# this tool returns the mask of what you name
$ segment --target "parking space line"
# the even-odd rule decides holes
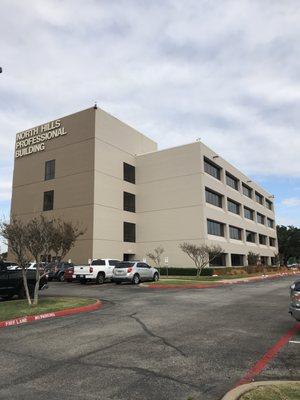
[[[256,362],[244,376],[236,385],[235,387],[248,383],[254,380],[255,376],[259,375],[269,362],[274,358],[284,345],[286,345],[290,340],[300,329],[300,323],[297,323],[285,334],[265,353],[261,359]]]
[[[291,340],[290,342],[289,340],[289,343],[300,344],[300,341],[295,341]]]

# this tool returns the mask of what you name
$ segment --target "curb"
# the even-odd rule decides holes
[[[262,381],[260,382],[255,382],[242,385],[235,388],[227,393],[221,400],[237,400],[241,397],[240,396],[250,391],[251,390],[261,386],[279,385],[283,384],[287,384],[300,383],[300,381]]]
[[[93,311],[100,309],[102,307],[102,303],[100,300],[96,300],[96,302],[92,304],[85,306],[70,308],[62,310],[51,312],[40,314],[15,318],[10,320],[0,321],[0,328],[4,328],[6,327],[19,325],[51,318],[58,317],[62,317],[70,315]]]
[[[259,281],[277,279],[287,276],[295,276],[300,274],[298,273],[283,273],[281,274],[275,274],[271,276],[258,277],[248,278],[242,279],[238,281],[230,282],[217,282],[214,284],[207,284],[203,283],[195,284],[185,284],[181,285],[173,284],[165,284],[147,285],[143,286],[148,288],[155,289],[175,289],[179,288],[186,289],[200,289],[213,288],[238,284],[245,284]]]

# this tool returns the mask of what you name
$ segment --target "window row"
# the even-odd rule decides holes
[[[229,238],[237,240],[243,240],[243,232],[245,232],[245,242],[257,243],[258,238],[258,243],[264,245],[268,245],[272,247],[276,247],[276,239],[272,237],[269,237],[265,235],[246,230],[245,231],[241,228],[229,225]],[[208,219],[207,222],[207,230],[208,234],[214,235],[216,236],[225,237],[225,224],[217,221]]]
[[[128,182],[135,184],[135,167],[131,165],[124,162],[123,165],[123,179]],[[56,160],[49,160],[45,162],[45,169],[44,180],[50,180],[55,178],[55,164]]]
[[[218,207],[223,208],[223,204],[224,196],[208,188],[205,188],[205,194],[206,202],[213,205]],[[231,199],[227,197],[227,210],[235,214],[241,215],[242,205]],[[271,228],[274,228],[275,224],[273,219],[267,217],[257,212],[256,215],[256,221],[262,225],[266,225]],[[255,211],[245,206],[244,205],[243,212],[244,218],[255,221]]]
[[[253,189],[245,183],[243,181],[241,184],[241,189],[243,194],[248,197],[255,200],[258,204],[265,205],[268,209],[273,210],[273,203],[258,192]],[[216,164],[212,161],[205,157],[204,158],[204,171],[215,178],[221,181],[221,174],[222,168]],[[233,175],[226,171],[225,174],[226,184],[234,189],[238,191],[240,190],[240,183],[239,179],[233,176]],[[256,196],[253,198],[253,194]]]

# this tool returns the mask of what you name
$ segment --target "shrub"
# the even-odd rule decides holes
[[[167,275],[167,271],[169,276],[197,276],[197,269],[195,268],[175,267],[171,267],[165,268],[167,267],[162,267],[160,270],[160,275],[165,276]],[[210,268],[204,268],[201,273],[201,276],[212,276],[214,272],[214,269]]]

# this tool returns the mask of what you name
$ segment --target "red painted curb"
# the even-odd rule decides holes
[[[300,323],[296,323],[292,328],[277,341],[263,356],[260,360],[256,362],[241,380],[237,383],[235,387],[248,383],[253,382],[254,377],[261,373],[268,363],[274,358],[284,345],[288,343],[288,342],[300,329]]]
[[[102,303],[99,299],[94,304],[90,304],[90,305],[72,308],[46,313],[29,316],[25,316],[9,320],[4,321],[0,321],[0,328],[1,328],[23,324],[56,317],[60,317],[86,312],[94,311],[102,307]]]
[[[293,276],[298,274],[286,273],[284,275],[278,274],[270,276],[264,277],[254,277],[249,280],[248,281],[246,277],[245,280],[244,280],[233,282],[224,282],[220,283],[210,284],[209,285],[204,283],[198,284],[186,284],[182,285],[174,284],[164,284],[146,285],[145,287],[153,289],[175,289],[179,288],[186,289],[197,289],[214,288],[222,286],[240,284],[246,284],[248,283],[260,281],[280,278],[286,276]]]

